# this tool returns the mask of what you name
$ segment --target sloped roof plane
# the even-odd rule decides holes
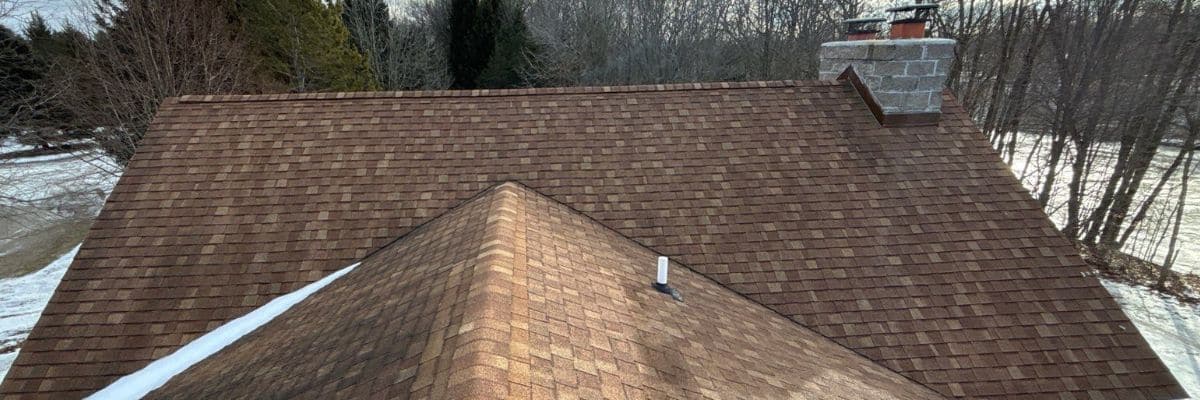
[[[506,180],[518,181],[580,212],[886,367],[949,396],[1176,398],[1185,394],[1065,237],[1061,236],[952,98],[947,97],[939,126],[881,128],[854,89],[842,82],[785,81],[584,88],[183,97],[163,104],[140,149],[103,210],[0,389],[6,397],[51,397],[87,394],[282,293],[290,292],[366,255],[484,189]]]
[[[657,254],[556,202],[519,185],[508,182],[479,195],[369,256],[359,267],[266,326],[171,381],[148,398],[258,398],[265,392],[280,398],[504,398],[508,396],[544,398],[797,398],[820,392],[824,398],[864,399],[869,398],[924,399],[943,397],[685,268],[674,268],[670,282],[688,295],[686,303],[677,302],[651,288]]]

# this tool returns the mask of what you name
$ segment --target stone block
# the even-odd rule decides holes
[[[943,39],[925,44],[923,58],[927,60],[944,59],[949,59],[953,58],[955,49],[955,42],[952,40]]]
[[[864,77],[860,76],[860,80],[872,90],[879,90],[882,80],[882,77],[877,75],[870,75]]]
[[[906,71],[908,62],[902,61],[879,61],[875,63],[874,73],[883,76],[902,76],[907,74]]]
[[[933,75],[937,61],[910,61],[905,63],[906,68],[905,69],[904,74],[910,76],[928,76]]]
[[[872,90],[872,93],[881,106],[883,107],[885,111],[888,109],[897,109],[906,99],[906,95],[909,93],[901,92],[889,92]]]
[[[927,91],[917,91],[915,92],[909,92],[905,94],[902,106],[901,107],[910,112],[918,113],[931,111],[929,108],[929,101],[932,93]]]
[[[868,45],[866,56],[864,58],[877,61],[885,61],[897,59],[897,46],[893,44],[881,44]]]
[[[900,43],[896,45],[895,59],[908,61],[913,60],[921,60],[923,57],[925,48],[922,44],[918,43],[905,41],[904,43]]]
[[[921,78],[915,77],[880,75],[882,81],[877,89],[881,91],[890,92],[908,92],[916,90]]]
[[[867,55],[869,46],[859,41],[844,41],[840,42],[829,42],[821,45],[820,54],[822,58],[845,59],[864,59]]]
[[[918,82],[916,86],[916,90],[936,92],[940,92],[944,87],[946,76],[942,75],[938,76],[929,76],[917,78]]]
[[[855,71],[860,77],[867,76],[878,75],[877,69],[876,67],[878,63],[874,62],[866,61],[855,61],[848,64],[855,66],[854,67]],[[846,69],[843,66],[842,70]]]
[[[952,64],[952,60],[946,59],[948,60],[937,60],[933,62],[935,62],[934,75],[948,75],[950,67]]]

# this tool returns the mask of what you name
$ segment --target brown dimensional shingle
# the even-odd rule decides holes
[[[651,288],[658,254],[544,196],[508,182],[484,193],[413,231],[369,257],[353,271],[248,336],[171,380],[148,398],[178,399],[327,398],[671,398],[842,398],[936,399],[944,396],[875,363],[698,274],[676,264],[669,281],[687,297],[682,304]]]
[[[996,396],[1170,398],[1185,394],[1070,244],[1055,228],[951,98],[937,127],[881,128],[852,88],[839,82],[765,82],[459,92],[452,91],[186,97],[165,103],[0,389],[9,397],[66,397],[89,393],[230,319],[362,257],[481,190],[506,180],[520,181],[659,252],[889,368],[951,396]]]

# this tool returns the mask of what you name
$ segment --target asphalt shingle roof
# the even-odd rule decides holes
[[[504,181],[518,181],[873,360],[946,395],[980,397],[1014,395],[1164,398],[1183,396],[1183,391],[1069,243],[1054,227],[951,97],[938,127],[881,128],[853,89],[844,83],[787,81],[502,91],[365,93],[185,97],[164,104],[134,159],[114,191],[0,389],[8,397],[50,397],[87,394],[281,293],[289,292],[370,253],[480,191]]]
[[[507,183],[487,191],[368,257],[359,267],[262,328],[169,382],[149,398],[307,398],[678,398],[790,398],[821,393],[824,398],[860,399],[871,398],[923,399],[944,398],[932,390],[887,369],[677,264],[669,281],[686,295],[686,302],[677,302],[651,288],[658,255],[596,222],[523,186]]]

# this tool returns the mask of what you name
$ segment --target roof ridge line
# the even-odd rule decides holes
[[[468,286],[466,298],[461,306],[463,311],[458,331],[451,336],[456,338],[450,369],[453,373],[449,377],[446,388],[447,392],[458,398],[497,398],[507,395],[508,379],[497,379],[505,375],[509,361],[507,351],[511,334],[511,324],[501,318],[511,313],[514,269],[517,263],[518,244],[525,236],[519,232],[521,199],[515,192],[517,186],[510,182],[504,182],[482,192],[489,202],[481,244],[465,279]],[[465,203],[483,200],[474,198]],[[496,388],[504,388],[503,392],[496,392]]]
[[[169,98],[171,102],[182,103],[260,102],[281,101],[326,100],[394,98],[492,97],[608,93],[654,92],[723,89],[752,89],[782,87],[795,87],[805,85],[838,85],[837,81],[807,80],[774,80],[770,81],[716,82],[601,86],[582,86],[506,89],[444,90],[370,91],[342,92],[319,92],[297,93],[201,95],[185,95]]]

